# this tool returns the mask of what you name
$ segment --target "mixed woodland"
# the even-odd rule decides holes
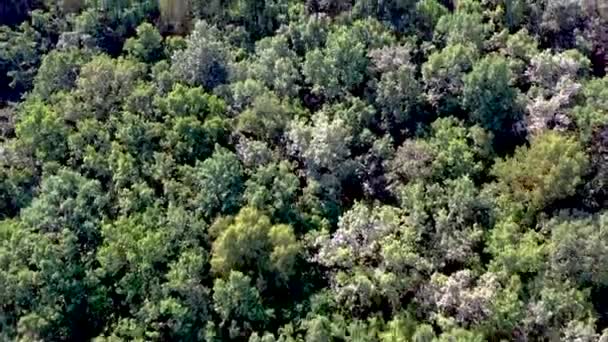
[[[608,198],[608,6],[601,0],[13,0],[0,2],[0,341],[132,341],[357,342],[608,341]]]

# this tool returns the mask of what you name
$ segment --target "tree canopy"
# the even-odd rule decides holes
[[[599,1],[518,0],[13,0],[0,3],[0,341],[186,341],[301,342],[608,341],[608,95],[608,14]]]

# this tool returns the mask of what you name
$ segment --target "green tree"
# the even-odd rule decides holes
[[[606,264],[603,260],[605,244],[607,237],[608,214],[604,213],[596,217],[578,219],[574,218],[562,221],[558,218],[548,224],[551,231],[550,252],[550,261],[553,271],[557,274],[568,277],[584,286],[591,285],[598,287],[604,286],[608,281],[608,272],[602,266]]]
[[[155,62],[162,57],[163,51],[162,43],[163,41],[162,37],[153,25],[147,23],[143,23],[136,28],[137,33],[136,37],[130,38],[125,42],[124,49],[129,55],[138,60],[147,63]]]
[[[492,254],[493,259],[489,266],[493,270],[500,271],[505,271],[511,274],[532,274],[542,270],[547,256],[547,247],[544,243],[544,239],[542,235],[535,231],[529,229],[514,222],[514,218],[510,217],[495,224],[487,240],[487,251]]]
[[[307,53],[302,68],[303,75],[306,77],[306,81],[313,85],[313,92],[317,93],[328,98],[332,99],[351,91],[363,82],[368,62],[366,56],[366,45],[356,33],[354,30],[341,26],[329,34],[327,40],[327,45],[322,49],[315,49]]]
[[[241,202],[244,183],[244,176],[242,166],[236,155],[227,149],[216,146],[214,153],[208,158],[203,161],[198,161],[194,167],[184,166],[181,171],[185,182],[189,187],[193,193],[188,193],[182,194],[185,201],[194,209],[206,217],[212,219],[218,214],[230,214],[237,210]]]
[[[332,330],[331,323],[327,317],[323,316],[317,316],[305,322],[306,330],[305,342],[328,342],[333,340],[332,335]]]
[[[376,94],[376,106],[382,110],[384,118],[384,125],[388,127],[399,127],[408,119],[418,104],[421,93],[421,88],[420,83],[416,78],[416,68],[411,62],[411,46],[392,46],[374,50],[369,53],[371,60],[372,69],[380,74],[375,88]]]
[[[86,52],[72,48],[64,51],[60,50],[54,50],[45,55],[34,79],[34,93],[46,99],[53,94],[60,91],[68,91],[74,88],[81,68],[90,58]]]
[[[204,307],[195,307],[186,300],[203,300],[199,305],[204,305],[205,295],[204,289],[197,285],[188,289],[190,293],[186,292],[181,282],[202,280],[200,260],[183,259],[192,257],[192,250],[197,250],[198,242],[205,239],[205,224],[181,207],[171,207],[166,210],[156,207],[151,207],[144,211],[127,216],[122,216],[111,222],[104,225],[101,231],[103,242],[95,256],[99,266],[93,271],[104,282],[110,281],[113,285],[109,291],[124,299],[119,303],[115,303],[117,309],[122,308],[134,312],[145,309],[146,302],[152,302],[148,305],[156,305],[155,301],[161,301],[160,296],[173,302],[181,298],[185,301],[177,304],[184,310],[190,310],[192,320],[197,320],[196,313],[205,314]],[[189,274],[190,280],[175,273],[177,265],[187,266],[193,273]],[[168,294],[176,297],[167,298]]]
[[[434,39],[443,42],[447,45],[454,45],[459,44],[466,45],[471,44],[479,50],[483,48],[483,45],[487,35],[488,29],[487,24],[483,24],[483,18],[480,13],[469,13],[460,10],[450,14],[441,16],[435,27]]]
[[[17,29],[12,29],[6,26],[0,26],[0,75],[1,85],[4,91],[12,90],[18,94],[31,88],[38,67],[44,53],[48,51],[48,43],[34,25],[24,21]],[[4,100],[10,99],[10,92],[0,98]],[[40,18],[40,12],[35,12],[37,18]]]
[[[1,295],[3,312],[1,337],[12,340],[91,338],[103,327],[105,318],[109,313],[102,289],[96,287],[95,278],[88,275],[87,265],[91,262],[89,254],[81,254],[84,245],[80,244],[76,235],[68,229],[62,229],[54,232],[46,231],[36,231],[26,225],[10,221],[0,222],[0,259],[2,263],[0,270],[0,283],[3,289]]]
[[[589,292],[585,290],[579,290],[570,282],[561,282],[540,278],[534,285],[528,311],[522,322],[523,323],[524,331],[528,336],[540,339],[545,338],[559,338],[567,333],[570,334],[572,329],[570,322],[587,322],[594,324],[595,319],[593,311],[592,305],[589,299]]]
[[[99,120],[93,118],[89,118],[78,122],[74,131],[68,136],[67,141],[69,152],[69,165],[79,170],[85,176],[103,180],[111,178],[110,164],[108,159],[112,149],[110,133],[107,124]]]
[[[300,59],[290,47],[287,36],[282,35],[261,39],[256,44],[256,51],[253,63],[249,62],[247,67],[251,78],[257,79],[263,81],[267,86],[276,91],[279,95],[287,97],[293,97],[297,95],[299,90],[299,85],[301,77],[298,64],[300,63]]]
[[[434,331],[433,332],[433,327],[427,324],[423,324],[419,326],[418,326],[413,336],[412,337],[412,341],[417,342],[431,342],[436,340],[436,335]]]
[[[92,249],[100,242],[100,227],[103,216],[108,204],[108,197],[103,192],[99,182],[87,179],[78,174],[68,170],[61,170],[55,175],[49,176],[43,179],[38,195],[28,208],[23,211],[22,221],[36,231],[47,233],[60,232],[67,229],[76,236],[84,251]]]
[[[398,195],[403,209],[408,216],[408,221],[417,236],[424,239],[425,246],[430,246],[423,255],[429,259],[434,267],[441,268],[451,264],[474,265],[480,261],[478,252],[481,245],[484,227],[489,226],[491,218],[490,205],[481,194],[471,179],[467,175],[459,178],[444,180],[443,184],[435,183],[425,184],[421,182],[412,182],[398,189]]]
[[[213,244],[211,264],[214,272],[224,276],[228,275],[232,270],[252,273],[260,275],[270,272],[276,274],[276,280],[285,282],[295,271],[295,264],[299,250],[299,245],[291,227],[287,225],[272,225],[269,218],[262,213],[252,208],[245,207],[231,220],[220,220],[215,227],[219,235]]]
[[[481,175],[485,165],[492,156],[491,135],[477,125],[466,129],[461,122],[451,117],[438,119],[431,124],[431,136],[426,139],[408,139],[397,149],[392,159],[388,164],[388,176],[392,189],[402,184],[417,180],[422,181],[442,180],[453,179],[467,175],[473,178]]]
[[[520,212],[529,215],[541,210],[555,201],[574,195],[576,189],[581,183],[588,166],[588,159],[579,142],[573,138],[552,132],[548,132],[533,139],[529,147],[521,147],[517,149],[513,157],[498,161],[491,172],[497,177],[501,193],[500,196],[506,196],[508,201],[517,205]]]
[[[251,106],[238,115],[236,128],[239,133],[264,141],[272,143],[280,140],[283,136],[288,125],[290,118],[302,111],[292,105],[286,100],[280,100],[273,92],[266,92],[255,97],[252,101]]]
[[[228,127],[224,119],[225,103],[215,96],[205,93],[201,87],[192,88],[177,84],[170,93],[163,97],[155,97],[154,104],[164,119],[163,135],[160,145],[170,151],[178,162],[192,165],[198,160],[203,160],[210,156],[216,143],[221,143],[225,140],[224,136]]]
[[[508,36],[507,40],[504,47],[504,54],[510,58],[509,60],[516,85],[522,86],[527,84],[528,78],[525,73],[525,71],[533,58],[538,55],[539,52],[538,43],[528,30],[524,28]]]
[[[279,163],[274,163],[264,166],[260,166],[246,183],[246,188],[244,194],[244,198],[250,206],[262,210],[267,211],[272,218],[276,218],[282,222],[289,223],[296,221],[298,213],[296,203],[298,199],[299,181],[298,177],[293,173],[293,167],[287,162],[283,161]]]
[[[608,90],[608,77],[590,80],[584,87],[583,92],[584,100],[581,105],[577,106],[573,111],[573,117],[580,132],[582,141],[587,142],[592,136],[593,131],[599,127],[608,125]]]
[[[169,234],[167,230],[155,228],[158,218],[149,212],[121,218],[110,224],[104,226],[102,232],[104,242],[97,254],[99,265],[98,273],[100,277],[112,280],[115,284],[115,292],[124,297],[124,303],[135,311],[148,296],[157,291],[162,275],[161,270],[156,267],[157,265],[166,264],[170,255]]]
[[[431,164],[433,170],[433,174],[438,180],[443,179],[452,179],[466,175],[474,177],[481,173],[484,167],[484,161],[488,159],[492,156],[491,142],[492,136],[478,126],[467,128],[463,127],[462,123],[452,118],[440,118],[431,124],[432,135],[428,140],[429,145],[434,151],[434,158]]]
[[[68,128],[66,126],[62,117],[51,108],[42,102],[37,100],[33,100],[24,104],[21,110],[20,120],[15,127],[15,133],[18,139],[16,143],[26,149],[27,153],[31,155],[37,160],[42,162],[51,161],[62,161],[66,157]]]
[[[103,120],[119,112],[123,101],[128,97],[135,87],[138,81],[145,74],[145,65],[126,59],[115,60],[106,55],[98,55],[82,66],[76,84],[76,91],[69,93],[59,107],[64,111],[65,119],[76,122],[81,119],[92,117]]]
[[[494,55],[490,55],[482,59],[473,66],[473,70],[464,78],[463,99],[463,104],[471,113],[470,120],[491,131],[501,133],[509,129],[512,124],[518,120],[521,114],[516,102],[517,96],[517,92],[515,88],[511,87],[511,81],[512,77],[508,62],[505,58]]]
[[[194,247],[183,250],[179,256],[169,266],[169,270],[166,275],[167,281],[163,286],[163,290],[173,298],[178,298],[181,304],[189,309],[189,320],[193,321],[193,325],[200,322],[199,328],[203,325],[202,323],[210,319],[211,312],[211,305],[210,290],[205,286],[209,278],[208,267],[209,258],[208,251],[201,247]],[[190,329],[195,330],[197,326],[192,326]]]
[[[437,0],[421,0],[416,5],[416,26],[419,33],[426,40],[430,40],[437,24],[442,17],[448,14],[448,9]]]
[[[442,114],[450,114],[457,110],[460,106],[460,98],[463,94],[465,74],[471,70],[478,54],[473,46],[458,44],[447,46],[443,49],[430,55],[427,61],[422,66],[422,79],[424,84],[425,94],[428,101]]]
[[[222,36],[219,30],[215,27],[203,21],[198,21],[195,25],[194,29],[187,39],[187,47],[183,50],[175,51],[172,57],[172,69],[177,78],[190,85],[203,87],[210,90],[221,84],[225,83],[228,78],[229,72],[228,66],[230,59],[230,54],[226,45],[222,40]]]
[[[405,340],[409,340],[413,339],[413,341],[420,342],[414,337],[417,330],[416,323],[413,317],[407,312],[405,312],[394,316],[388,323],[387,321],[384,331],[379,334],[380,341],[385,342],[395,342]]]
[[[34,188],[37,182],[36,175],[36,171],[32,166],[33,160],[29,157],[25,156],[16,149],[14,144],[3,144],[4,154],[0,160],[0,218],[3,219],[13,217],[18,214],[20,210],[28,205],[34,195]]]
[[[222,320],[222,324],[227,324],[230,322],[237,322],[240,324],[247,322],[255,324],[263,324],[270,318],[271,312],[265,309],[263,305],[261,296],[258,290],[251,285],[251,278],[238,271],[230,271],[226,280],[222,279],[218,279],[214,280],[213,293],[214,308]]]

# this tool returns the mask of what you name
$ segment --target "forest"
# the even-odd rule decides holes
[[[601,0],[0,0],[0,341],[51,341],[434,342],[533,341],[608,342],[608,22],[608,3]]]

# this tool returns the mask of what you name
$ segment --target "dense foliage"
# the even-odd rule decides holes
[[[376,341],[595,341],[608,339],[608,186],[608,8],[599,1],[507,0],[162,0],[50,1],[16,0],[1,3],[0,9],[0,112],[0,341],[229,341],[269,342]]]

